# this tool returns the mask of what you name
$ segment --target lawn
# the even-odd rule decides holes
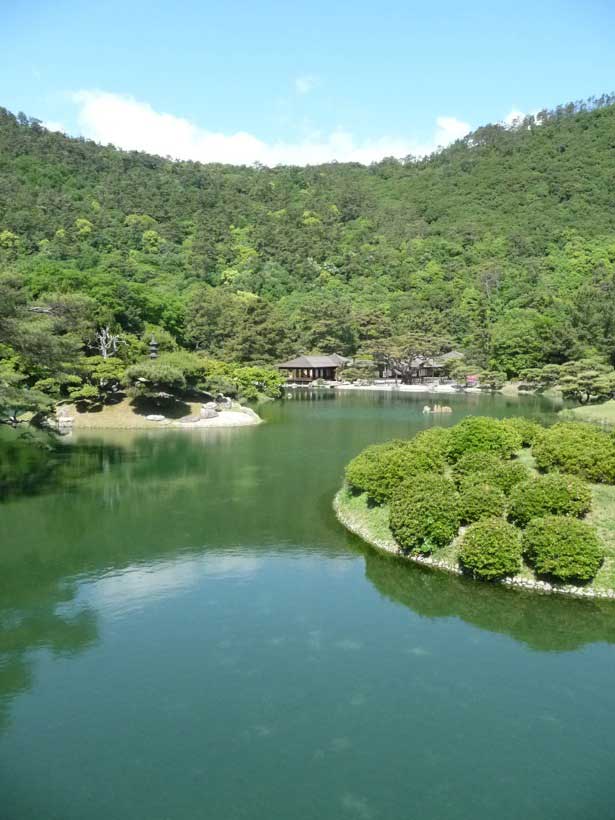
[[[560,411],[559,415],[562,420],[569,421],[584,421],[608,427],[615,427],[615,400],[610,400],[603,403],[586,405]]]

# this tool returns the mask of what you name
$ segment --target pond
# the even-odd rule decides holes
[[[235,430],[107,434],[63,446],[54,468],[40,480],[26,480],[38,464],[25,459],[25,479],[7,486],[0,507],[0,800],[2,820],[288,820],[411,820],[551,820],[588,820],[613,817],[615,740],[615,605],[537,596],[442,575],[375,553],[338,525],[330,506],[346,462],[367,444],[409,434],[435,423],[453,424],[468,413],[552,418],[553,409],[544,399],[470,395],[445,397],[455,412],[438,420],[421,414],[425,396],[360,393],[297,393],[292,399],[264,406],[265,425]]]

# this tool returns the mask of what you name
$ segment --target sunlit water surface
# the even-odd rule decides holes
[[[615,817],[615,609],[610,604],[533,596],[449,577],[377,555],[337,524],[330,507],[346,461],[368,443],[412,433],[433,423],[421,413],[425,397],[326,393],[268,405],[262,410],[268,424],[241,430],[107,435],[74,443],[56,476],[15,489],[0,505],[0,817],[4,820],[345,820],[518,820],[602,820]],[[452,424],[468,413],[549,417],[553,409],[540,400],[468,396],[450,398],[455,413],[440,421]]]

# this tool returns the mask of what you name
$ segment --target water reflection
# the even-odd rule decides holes
[[[158,561],[130,566],[120,571],[112,571],[96,579],[85,588],[86,599],[98,610],[104,610],[106,616],[116,617],[140,610],[146,606],[176,595],[182,594],[195,587],[205,579],[247,578],[257,572],[266,559],[253,553],[237,552],[230,549],[221,553],[208,550],[202,553],[188,554]]]
[[[0,732],[8,724],[10,703],[13,698],[29,689],[33,683],[34,650],[47,650],[57,657],[74,655],[95,644],[98,638],[98,629],[95,609],[87,605],[71,606],[71,600],[75,593],[75,588],[69,589],[64,586],[55,588],[55,595],[50,588],[42,601],[39,596],[34,607],[28,596],[15,595],[9,600],[3,595],[0,613]]]
[[[274,553],[303,562],[355,557],[365,561],[366,578],[387,598],[429,618],[454,617],[482,629],[505,634],[536,649],[567,651],[596,641],[615,642],[615,612],[609,603],[540,598],[473,583],[410,567],[372,552],[338,525],[330,507],[346,461],[368,443],[415,432],[435,422],[420,413],[425,397],[330,393],[317,403],[307,394],[265,408],[268,424],[239,430],[134,433],[108,432],[101,438],[78,438],[70,443],[3,435],[0,444],[0,484],[3,494],[0,519],[0,727],[12,698],[32,685],[36,649],[58,654],[81,652],[99,641],[100,614],[123,615],[164,597],[185,594],[203,577],[222,578],[233,573],[241,575],[247,587]],[[478,411],[503,416],[519,412],[548,417],[549,407],[537,399],[522,403],[503,397],[450,397],[453,423],[467,413]],[[358,607],[369,588],[353,578],[347,591]],[[245,615],[250,616],[250,591],[246,588]],[[343,647],[354,648],[354,636]]]
[[[110,469],[116,463],[127,456],[129,452],[102,442],[86,442],[71,444],[55,436],[41,432],[21,431],[0,427],[0,501],[16,497],[70,489],[84,479]]]
[[[366,576],[384,596],[423,616],[431,618],[456,617],[482,629],[505,634],[540,651],[571,651],[590,643],[601,642],[615,643],[615,603],[611,601],[567,599],[557,596],[541,595],[476,582],[409,564],[403,560],[383,555],[365,547]]]

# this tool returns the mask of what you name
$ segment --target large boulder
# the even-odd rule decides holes
[[[218,410],[228,410],[232,409],[233,404],[232,399],[219,393],[216,397],[216,406]]]
[[[200,419],[207,419],[216,418],[218,414],[217,410],[213,407],[207,406],[202,406],[200,412]]]

